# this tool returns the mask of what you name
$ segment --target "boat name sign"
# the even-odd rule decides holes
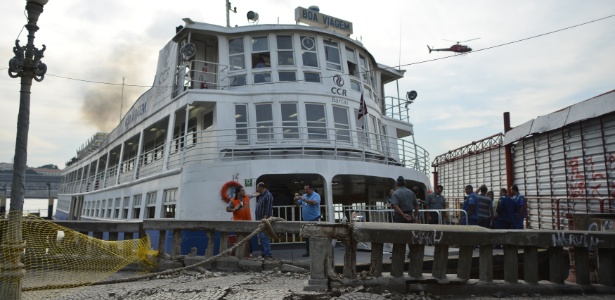
[[[301,7],[297,7],[295,10],[295,21],[314,26],[318,26],[327,29],[342,33],[350,36],[353,32],[353,26],[352,22],[347,21],[323,14],[319,12],[308,9]]]
[[[124,125],[128,128],[131,123],[135,121],[138,117],[146,113],[147,111],[147,102],[143,102],[143,103],[137,105],[125,116]]]

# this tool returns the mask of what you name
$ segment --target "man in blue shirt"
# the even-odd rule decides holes
[[[526,199],[519,192],[518,186],[516,184],[511,187],[513,197],[512,195],[511,199],[516,203],[515,209],[514,220],[512,225],[512,229],[524,229],[524,220],[526,216],[527,212],[526,207]]]
[[[273,212],[273,198],[271,193],[265,188],[265,184],[262,182],[257,183],[257,190],[260,194],[257,199],[257,203],[255,213],[256,220],[260,220],[268,218],[272,216]],[[261,247],[261,252],[264,259],[269,260],[273,259],[271,252],[271,242],[269,237],[262,231],[258,233],[258,237],[260,241]]]
[[[303,221],[318,221],[320,218],[320,203],[321,201],[320,196],[314,189],[311,183],[307,183],[304,187],[306,193],[299,197],[295,197],[295,204],[298,206],[302,206],[302,217]],[[306,252],[302,257],[309,257],[309,239],[305,237],[306,245]]]
[[[506,187],[500,190],[500,197],[498,201],[496,212],[495,219],[494,218],[495,226],[494,224],[495,229],[511,229],[514,216],[515,202],[508,196]]]
[[[466,221],[465,216],[462,215],[462,224],[467,225],[478,225],[478,218],[477,209],[478,199],[477,195],[473,191],[472,185],[467,185],[465,188],[465,193],[468,195],[464,201],[463,206],[462,204],[462,209],[466,211],[467,217],[467,224]]]

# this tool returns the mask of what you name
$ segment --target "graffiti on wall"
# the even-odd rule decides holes
[[[606,187],[602,186],[607,178],[606,174],[596,169],[594,157],[590,156],[585,160],[585,164],[581,164],[582,160],[577,157],[569,159],[566,165],[567,165],[569,171],[568,174],[568,192],[570,197],[573,198],[585,197],[585,195],[593,197],[606,197],[601,191]],[[608,169],[615,171],[615,157],[612,153],[609,157]],[[609,182],[605,182],[610,186],[611,196],[615,197],[615,177]],[[587,170],[588,175],[586,177],[584,169]],[[602,164],[602,162],[597,163]]]

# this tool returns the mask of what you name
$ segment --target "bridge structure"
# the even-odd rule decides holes
[[[57,198],[61,183],[62,177],[57,175],[38,174],[26,173],[25,184],[25,190],[24,199],[48,199],[48,215],[51,216],[53,211],[53,201]],[[13,173],[11,172],[2,172],[0,175],[0,215],[7,211],[6,204],[6,200],[10,199]]]
[[[395,292],[406,293],[422,291],[438,295],[491,295],[497,291],[504,291],[508,294],[527,292],[556,295],[571,294],[590,294],[615,295],[615,233],[610,225],[615,218],[612,214],[574,215],[575,230],[495,230],[474,226],[433,225],[429,224],[395,224],[379,222],[357,222],[345,223],[280,221],[270,224],[275,242],[287,234],[300,234],[302,238],[310,238],[309,278],[304,287],[305,291],[325,291],[344,286],[381,286]],[[172,260],[183,259],[186,266],[200,262],[226,250],[230,232],[236,233],[238,242],[256,229],[261,222],[152,220],[138,222],[115,222],[55,221],[59,225],[98,239],[118,240],[143,236],[154,231],[169,238],[151,241],[153,247],[159,249],[158,260],[168,257]],[[208,265],[219,270],[240,270],[247,265],[258,265],[258,270],[266,270],[268,265],[276,262],[244,260],[245,249],[238,248],[236,258],[225,257]],[[203,256],[184,253],[182,231],[202,231],[209,240],[198,247],[206,248]],[[59,241],[49,246],[63,249],[76,243],[69,238],[60,239],[57,232],[45,239]],[[358,259],[357,243],[371,242],[371,253],[365,262]],[[334,263],[335,244],[343,247],[343,266],[341,271]],[[387,243],[393,244],[392,254],[383,253],[383,246]],[[573,268],[576,274],[572,282],[568,276]],[[503,250],[493,251],[496,245],[501,246]],[[406,244],[411,250],[406,258]],[[236,265],[230,269],[230,262]]]

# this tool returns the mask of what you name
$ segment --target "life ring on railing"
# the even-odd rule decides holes
[[[230,201],[235,189],[236,188],[240,186],[240,183],[236,181],[227,181],[222,187],[220,192],[222,199],[223,200],[227,203]],[[231,193],[229,195],[228,191],[229,187],[231,189]]]

